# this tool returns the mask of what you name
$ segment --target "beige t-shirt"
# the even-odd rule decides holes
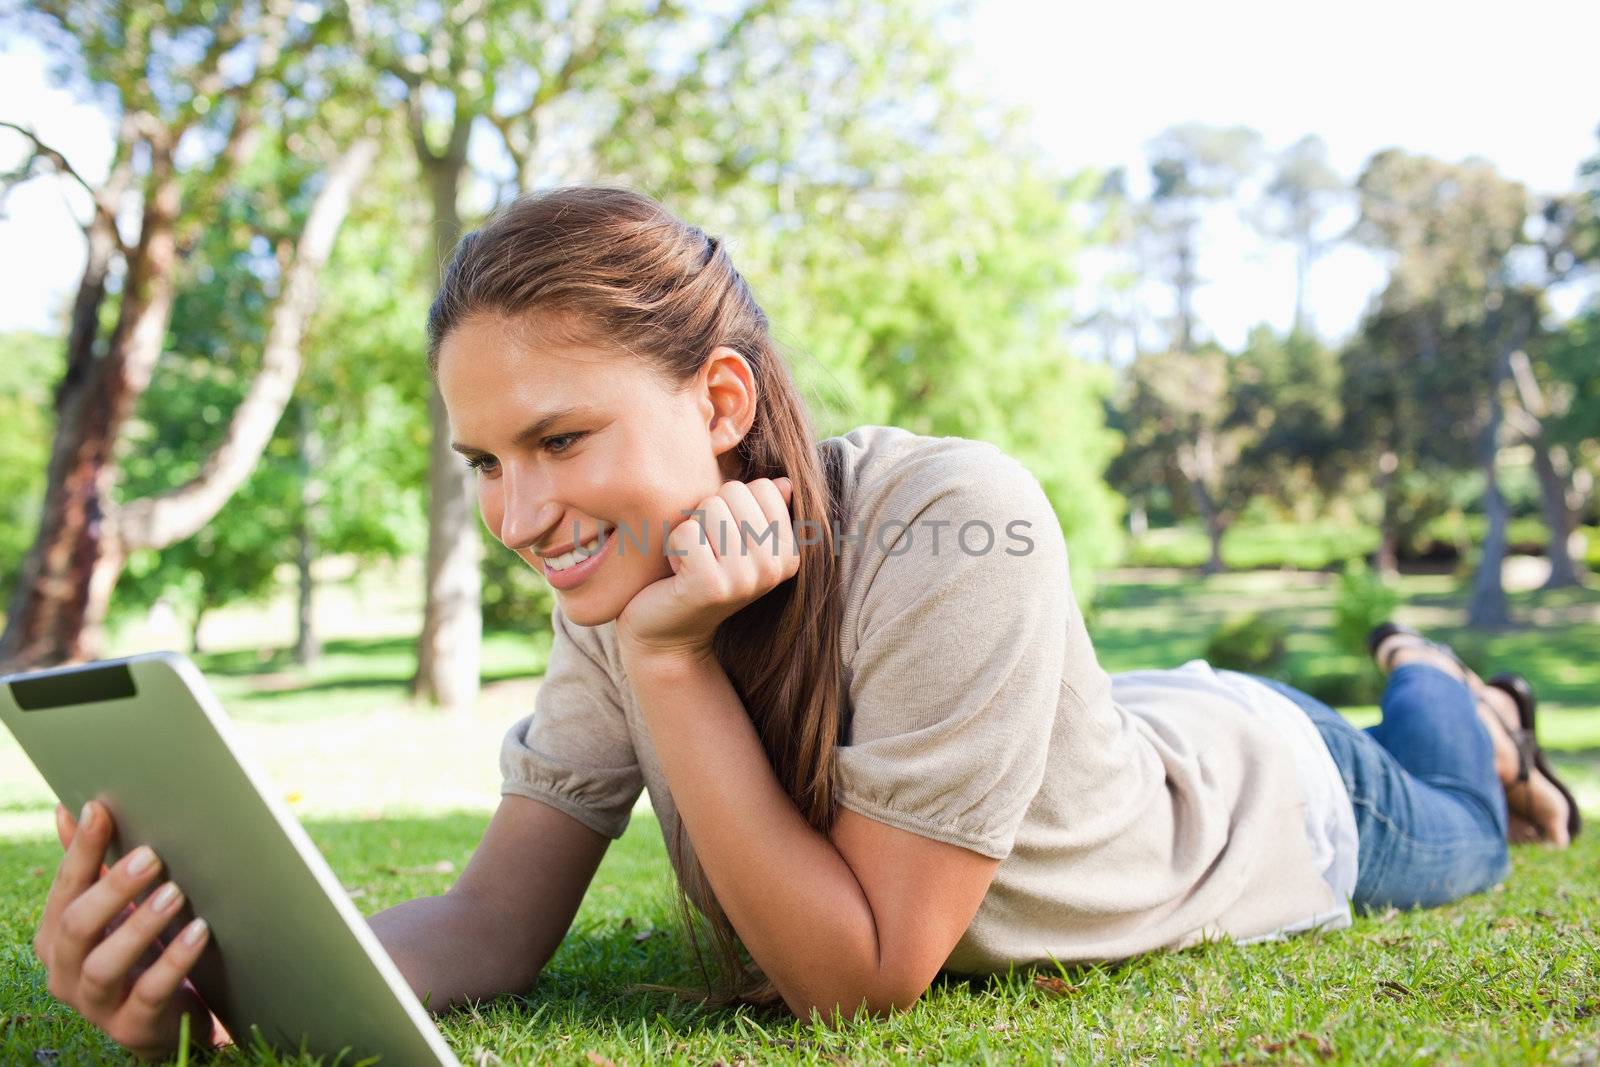
[[[843,678],[852,718],[849,743],[839,749],[841,805],[868,817],[1002,860],[975,918],[946,961],[945,970],[976,975],[1037,962],[1109,960],[1225,934],[1247,941],[1297,930],[1346,906],[1323,880],[1311,852],[1293,755],[1282,735],[1235,702],[1120,704],[1097,660],[1070,585],[1065,543],[1050,502],[1031,471],[990,443],[919,435],[895,427],[864,426],[821,444],[844,452],[846,520],[840,530]],[[622,835],[641,788],[647,788],[673,863],[678,814],[620,663],[613,623],[583,628],[555,608],[553,646],[533,712],[507,731],[501,755],[503,791],[544,800],[610,838]]]

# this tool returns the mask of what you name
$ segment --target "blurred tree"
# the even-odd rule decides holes
[[[1596,501],[1596,472],[1600,467],[1600,302],[1595,302],[1583,313],[1539,341],[1539,359],[1520,363],[1514,367],[1523,407],[1536,415],[1536,423],[1523,431],[1543,444],[1543,459],[1537,451],[1534,465],[1541,482],[1543,510],[1554,540],[1557,530],[1565,530],[1570,541],[1586,510]],[[1582,581],[1582,571],[1574,552],[1568,552],[1571,585]],[[1559,584],[1560,578],[1553,566],[1550,584]]]
[[[335,553],[360,561],[421,551],[426,442],[424,379],[416,370],[428,294],[421,248],[426,224],[408,193],[416,181],[410,152],[390,147],[369,172],[364,200],[354,205],[319,283],[319,304],[302,344],[307,365],[261,459],[231,500],[192,539],[132,554],[114,605],[117,614],[137,611],[163,597],[189,621],[196,640],[206,611],[278,591],[277,573],[292,566],[298,574],[296,660],[309,664],[320,646],[314,623],[312,562]],[[237,407],[258,367],[269,301],[258,280],[267,268],[253,248],[262,223],[254,214],[264,199],[246,185],[230,189],[215,209],[215,219],[190,256],[199,266],[176,298],[167,356],[158,364],[128,432],[121,493],[125,496],[155,495],[181,483],[222,434],[219,414]],[[265,173],[300,164],[261,156]]]
[[[1015,115],[959,87],[964,5],[854,0],[802,7],[752,26],[749,62],[703,65],[701,89],[676,101],[660,93],[644,98],[650,106],[619,110],[612,134],[597,141],[597,169],[616,181],[649,189],[680,215],[729,238],[731,252],[772,323],[824,435],[867,422],[889,422],[927,433],[969,436],[996,442],[1029,466],[1051,497],[1069,543],[1075,585],[1087,600],[1096,566],[1112,561],[1117,550],[1116,500],[1102,477],[1116,438],[1106,431],[1100,403],[1108,377],[1071,356],[1066,339],[1074,308],[1076,258],[1088,238],[1079,218],[1096,181],[1092,175],[1055,179],[1031,160]],[[693,105],[711,92],[724,103]]]
[[[1251,331],[1245,350],[1231,356],[1216,345],[1203,345],[1196,353],[1168,352],[1142,356],[1127,368],[1111,424],[1124,435],[1124,446],[1110,468],[1111,483],[1130,497],[1163,485],[1175,501],[1187,500],[1207,531],[1210,552],[1203,571],[1215,574],[1226,567],[1220,550],[1223,536],[1241,512],[1256,498],[1269,498],[1285,509],[1294,509],[1316,495],[1334,492],[1339,481],[1340,369],[1335,355],[1308,334],[1292,333],[1284,339],[1262,324]]]
[[[38,535],[23,562],[0,644],[0,663],[19,668],[96,655],[110,596],[129,552],[169,544],[198,530],[244,481],[269,438],[300,366],[299,340],[314,302],[314,284],[351,194],[377,146],[329,113],[307,127],[339,134],[351,146],[339,152],[323,141],[328,173],[287,185],[261,185],[282,206],[268,248],[285,253],[272,277],[276,293],[260,371],[221,443],[187,484],[153,498],[116,502],[117,442],[165,347],[173,304],[191,250],[225,187],[244,178],[263,130],[315,111],[339,81],[319,66],[322,19],[312,5],[206,12],[152,8],[130,21],[120,10],[43,2],[33,4],[41,32],[67,72],[115,109],[118,118],[109,176],[93,186],[37,134],[8,123],[34,150],[6,183],[25,180],[40,169],[62,175],[89,193],[88,257],[72,311],[64,377],[55,397],[57,420]],[[136,237],[125,240],[117,219],[130,192],[139,203]]]
[[[1194,292],[1203,281],[1198,272],[1199,236],[1205,210],[1210,204],[1233,197],[1239,182],[1258,168],[1262,147],[1259,133],[1244,127],[1219,127],[1188,123],[1168,128],[1150,142],[1147,152],[1153,185],[1146,207],[1144,230],[1157,251],[1157,262],[1173,288],[1176,318],[1170,346],[1179,351],[1191,351],[1195,344]]]
[[[1461,371],[1452,352],[1460,340],[1452,337],[1448,346],[1435,335],[1429,345],[1418,344],[1419,328],[1413,317],[1378,303],[1367,311],[1357,332],[1340,352],[1342,420],[1339,431],[1338,461],[1351,484],[1371,484],[1379,499],[1377,567],[1385,576],[1396,573],[1401,552],[1419,529],[1445,506],[1446,499],[1439,490],[1448,474],[1472,465],[1471,424],[1475,414],[1471,390],[1462,388]]]
[[[1142,355],[1145,323],[1144,301],[1139,298],[1139,284],[1145,273],[1141,259],[1142,206],[1128,195],[1126,172],[1119,166],[1106,172],[1089,203],[1094,221],[1086,242],[1096,247],[1105,266],[1098,286],[1098,299],[1092,310],[1076,322],[1077,329],[1098,338],[1101,362],[1112,366],[1124,350],[1130,359]]]
[[[1346,184],[1328,162],[1326,144],[1314,134],[1303,138],[1278,155],[1274,163],[1274,174],[1252,221],[1269,237],[1293,242],[1296,252],[1296,293],[1292,330],[1308,333],[1314,329],[1308,318],[1306,296],[1309,272],[1313,263],[1334,242],[1322,234],[1322,222],[1331,208],[1349,194]]]
[[[1265,324],[1251,330],[1245,348],[1232,359],[1229,425],[1248,432],[1237,464],[1250,496],[1265,495],[1286,510],[1335,494],[1343,477],[1339,462],[1342,371],[1337,355],[1308,332],[1295,331],[1281,337]]]
[[[1557,588],[1581,584],[1580,554],[1574,553],[1574,539],[1581,509],[1592,490],[1592,475],[1574,460],[1585,448],[1585,439],[1570,432],[1586,418],[1580,409],[1585,405],[1582,362],[1584,322],[1580,319],[1548,337],[1536,336],[1530,349],[1512,354],[1511,373],[1515,385],[1507,411],[1508,422],[1530,447],[1541,496],[1541,509],[1547,529],[1546,555],[1552,565],[1544,588]],[[1600,154],[1580,167],[1578,188],[1571,193],[1543,198],[1538,213],[1537,243],[1542,256],[1536,257],[1536,284],[1547,290],[1600,267],[1600,158]]]
[[[1390,149],[1372,156],[1358,181],[1360,216],[1354,233],[1360,239],[1393,255],[1394,267],[1379,303],[1402,321],[1421,362],[1437,364],[1448,350],[1451,364],[1448,376],[1400,374],[1399,388],[1412,389],[1420,378],[1471,403],[1475,458],[1484,479],[1483,507],[1489,522],[1469,602],[1469,623],[1483,628],[1504,625],[1509,615],[1500,573],[1505,552],[1507,512],[1500,489],[1497,460],[1503,423],[1502,384],[1509,380],[1513,355],[1530,339],[1538,321],[1537,292],[1517,287],[1510,258],[1524,242],[1531,202],[1525,189],[1479,159],[1455,165]],[[1441,404],[1445,396],[1435,392],[1418,398],[1420,406]]]
[[[1206,528],[1210,554],[1203,568],[1205,574],[1217,573],[1226,568],[1221,555],[1221,539],[1247,498],[1246,483],[1237,477],[1237,460],[1247,444],[1248,429],[1232,420],[1230,356],[1215,345],[1206,345],[1195,351],[1171,351],[1145,354],[1127,366],[1112,425],[1124,435],[1124,445],[1110,466],[1111,484],[1131,490],[1164,483],[1175,501],[1187,498]]]

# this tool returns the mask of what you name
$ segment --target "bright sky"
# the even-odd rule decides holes
[[[1032,131],[1044,152],[1066,167],[1122,165],[1139,172],[1144,142],[1167,126],[1186,121],[1254,126],[1274,150],[1314,132],[1327,142],[1335,168],[1352,180],[1369,154],[1391,145],[1452,160],[1479,154],[1538,192],[1570,188],[1579,162],[1597,151],[1600,100],[1592,53],[1600,34],[1600,4],[1590,0],[1527,0],[1514,6],[1457,0],[1346,0],[1312,20],[1303,5],[1239,0],[1042,4],[1034,0],[978,0],[973,59],[989,91],[1030,108]],[[0,329],[54,329],[84,260],[75,217],[86,216],[86,196],[62,182],[41,178],[11,193],[0,227]],[[1293,264],[1288,248],[1271,249],[1228,217],[1219,217],[1207,231],[1197,309],[1204,326],[1226,344],[1237,345],[1250,325],[1263,320],[1285,328],[1293,310]],[[109,152],[105,118],[47,85],[41,59],[26,41],[0,42],[0,117],[38,130],[92,180],[103,176]],[[1326,335],[1344,335],[1383,276],[1382,266],[1367,253],[1344,247],[1320,260],[1311,277],[1310,300],[1315,324]],[[0,168],[15,165],[22,138],[0,130]]]

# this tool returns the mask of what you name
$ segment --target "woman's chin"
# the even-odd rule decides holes
[[[556,591],[556,598],[564,616],[573,623],[588,627],[599,626],[615,620],[626,606],[626,601],[620,604],[609,603],[598,597],[588,595],[590,590],[578,589],[570,592]]]
[[[576,624],[592,627],[615,621],[623,612],[636,594],[657,579],[651,578],[646,581],[622,583],[619,591],[618,583],[584,583],[570,590],[555,590],[556,599],[565,617]]]

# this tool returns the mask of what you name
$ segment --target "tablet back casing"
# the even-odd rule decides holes
[[[274,1048],[325,1055],[347,1067],[379,1055],[379,1065],[459,1065],[427,1014],[315,846],[269,782],[243,758],[220,706],[197,668],[184,655],[160,652],[0,678],[0,716],[69,812],[94,798],[112,812],[117,830],[106,864],[141,843],[151,845],[187,898],[186,910],[207,919],[213,933],[189,977],[237,1042],[248,1048],[253,1024]]]

